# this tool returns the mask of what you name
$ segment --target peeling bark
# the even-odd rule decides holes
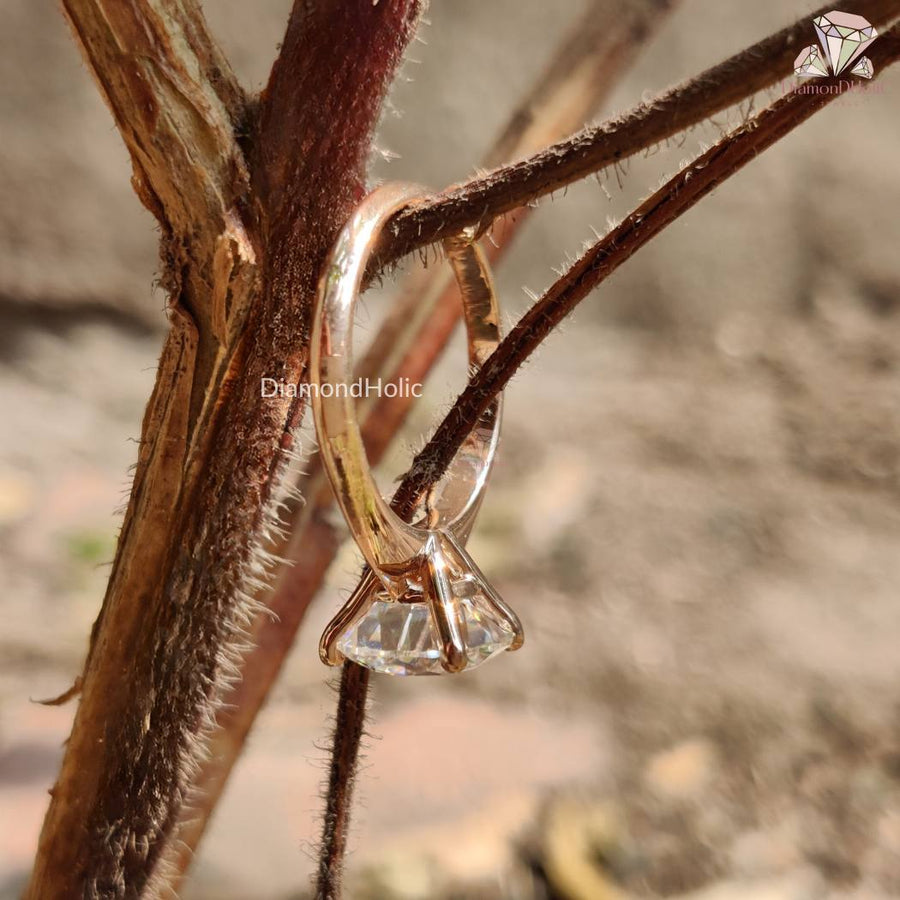
[[[132,156],[135,190],[162,226],[162,251],[171,325],[144,420],[136,475],[103,608],[93,630],[76,719],[42,833],[28,898],[139,897],[162,885],[160,861],[181,807],[220,693],[228,681],[249,615],[246,581],[262,574],[252,551],[262,535],[287,423],[298,412],[285,400],[260,401],[261,376],[298,380],[304,367],[313,287],[333,236],[364,189],[364,167],[382,100],[418,16],[418,0],[298,3],[256,117],[212,40],[196,3],[189,0],[65,0],[65,12]]]

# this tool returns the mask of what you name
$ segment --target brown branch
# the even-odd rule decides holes
[[[542,342],[583,299],[651,239],[727,179],[822,108],[854,86],[847,77],[818,79],[812,84],[806,83],[760,113],[699,157],[645,201],[618,226],[596,243],[529,309],[472,379],[414,462],[394,496],[392,506],[400,515],[409,516],[425,493],[442,474],[483,411]],[[900,24],[879,38],[868,53],[878,74],[900,57]]]
[[[334,235],[363,191],[364,166],[382,99],[418,14],[418,0],[332,0],[296,6],[278,65],[262,100],[258,128],[249,116],[226,64],[209,38],[195,0],[65,0],[66,13],[132,154],[137,192],[162,223],[164,263],[173,322],[143,425],[136,475],[109,585],[84,672],[81,700],[43,829],[27,898],[135,897],[162,886],[161,860],[183,802],[199,752],[248,619],[245,585],[263,561],[253,552],[267,523],[265,513],[286,430],[297,414],[288,401],[260,404],[258,386],[263,375],[297,380],[304,366],[313,287]],[[246,134],[251,153],[241,153],[238,134]]]
[[[167,3],[162,0],[63,0],[63,9],[86,60],[111,111],[131,157],[134,190],[162,227],[163,280],[174,309],[170,345],[177,343],[191,355],[191,383],[177,377],[171,395],[189,391],[188,442],[200,420],[205,386],[216,381],[220,349],[227,341],[215,326],[224,314],[212,296],[234,296],[234,309],[228,312],[234,328],[240,321],[256,275],[252,220],[245,209],[249,182],[248,166],[237,138],[248,117],[247,101],[228,63],[209,36],[199,7],[193,2]],[[219,281],[217,292],[208,288]]]
[[[288,503],[295,522],[291,542],[271,545],[272,554],[290,559],[294,565],[284,570],[273,596],[260,592],[259,600],[278,617],[262,613],[253,624],[253,648],[241,663],[241,675],[218,718],[219,726],[211,740],[209,757],[196,778],[196,802],[185,810],[179,830],[179,843],[170,862],[174,870],[184,873],[253,723],[285,659],[304,614],[338,548],[338,539],[324,514],[333,500],[315,457],[298,486],[306,502],[302,510]],[[592,115],[671,6],[670,0],[650,0],[630,6],[625,12],[609,0],[594,0],[560,45],[549,66],[517,108],[482,165],[489,166],[512,156],[528,153],[577,128]],[[460,301],[445,266],[416,271],[404,285],[401,297],[358,369],[364,375],[423,380],[444,347],[459,318]],[[403,422],[409,405],[402,400],[387,400],[366,409],[363,428],[371,461],[377,462]],[[529,218],[523,212],[497,226],[492,236],[499,245],[488,250],[496,260]]]
[[[458,449],[485,409],[546,337],[587,295],[643,246],[720,184],[819,110],[852,87],[850,80],[818,79],[815,85],[827,93],[795,91],[778,101],[701,156],[658,190],[612,231],[590,248],[526,313],[473,378],[416,459],[392,499],[392,508],[407,520],[432,484],[442,475]],[[359,666],[349,662],[344,664],[338,708],[340,759],[336,755],[332,765],[345,766],[356,757],[365,715],[366,682],[356,682],[351,675]],[[878,72],[900,58],[900,25],[879,39],[869,54]],[[336,795],[329,795],[329,809],[344,820],[349,815],[350,790],[340,785]],[[319,893],[319,900],[333,896]]]
[[[228,64],[209,37],[200,10],[194,3],[168,4],[159,0],[123,3],[119,0],[63,0],[63,9],[132,157],[136,192],[163,225],[185,239],[198,225],[212,239],[223,230],[222,211],[229,209],[247,182],[246,166],[235,136],[235,126],[246,117],[246,99]]]
[[[342,665],[339,693],[341,700],[338,705],[323,824],[323,845],[320,850],[316,889],[316,900],[340,900],[342,867],[347,843],[352,795],[365,719],[369,677],[369,670],[354,664]]]
[[[593,115],[676,4],[674,0],[645,0],[624,6],[604,0],[590,4],[565,37],[544,72],[513,111],[508,122],[483,159],[481,168],[489,168],[534,152],[580,127],[582,123]],[[443,351],[459,319],[461,303],[446,266],[425,271],[422,283],[413,280],[406,293],[406,302],[399,301],[360,364],[361,376],[388,373],[388,380],[397,381],[404,376],[412,382],[422,381]],[[413,398],[381,398],[374,400],[361,429],[371,458],[378,460],[402,424],[410,408]],[[513,215],[502,217],[492,224],[491,242],[485,249],[492,264],[498,263],[531,217],[532,209],[520,209]]]
[[[801,46],[814,40],[811,17],[832,8],[831,2],[788,27],[616,119],[589,128],[530,157],[448,189],[432,201],[407,208],[396,215],[385,232],[384,246],[371,269],[376,270],[416,249],[473,227],[480,237],[498,216],[532,202],[661,142],[793,74],[793,62]],[[879,26],[900,16],[900,0],[859,0],[852,9]]]

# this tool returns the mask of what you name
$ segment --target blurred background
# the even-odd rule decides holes
[[[681,897],[699,900],[872,900],[900,896],[900,265],[900,73],[897,66],[874,92],[840,101],[792,134],[661,235],[590,298],[509,387],[501,459],[470,549],[523,619],[526,649],[456,679],[377,679],[349,860],[348,895],[356,899]],[[31,702],[64,691],[79,673],[107,575],[142,417],[167,321],[158,289],[155,227],[130,190],[128,156],[52,0],[7,0],[0,42],[0,536],[0,896],[16,896],[26,874],[75,704],[50,709]],[[334,565],[199,853],[187,900],[284,900],[308,896],[335,679],[315,656],[318,633],[352,583],[355,560],[349,549]],[[380,131],[374,177],[413,179],[438,187],[467,177],[584,3],[457,0],[433,4]],[[498,273],[501,301],[511,322],[554,277],[552,270],[719,134],[713,126],[631,164],[621,179],[592,180],[542,204]],[[621,111],[784,26],[813,7],[807,2],[684,0],[641,54],[603,113]],[[286,21],[289,0],[205,0],[211,26],[247,87],[262,86]],[[455,346],[435,374],[386,470],[395,474],[463,383],[462,347]],[[372,297],[360,325],[371,330],[384,304]]]

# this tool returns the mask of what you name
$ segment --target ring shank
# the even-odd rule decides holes
[[[382,227],[397,210],[429,195],[420,186],[394,183],[376,189],[361,204],[336,241],[319,286],[312,338],[310,377],[313,410],[324,464],[349,527],[367,562],[390,589],[383,570],[403,564],[419,553],[428,537],[426,529],[400,520],[381,495],[370,471],[356,415],[355,401],[347,387],[353,376],[352,329],[356,304],[367,264]],[[480,504],[498,442],[501,411],[499,397],[486,411],[428,497],[430,524],[452,529],[463,542],[467,538]],[[470,365],[480,366],[500,341],[499,322],[496,299],[487,265],[477,245],[455,238],[443,243],[462,295],[466,325]]]

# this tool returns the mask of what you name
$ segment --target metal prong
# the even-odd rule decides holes
[[[487,599],[498,613],[506,620],[513,632],[513,640],[507,650],[514,651],[522,647],[524,643],[524,631],[520,620],[515,612],[499,595],[470,556],[449,530],[445,535],[450,545],[457,554],[462,565],[473,573],[478,579]]]
[[[440,537],[435,533],[430,533],[423,549],[429,576],[425,581],[425,595],[440,639],[442,668],[449,673],[461,672],[467,665],[466,643],[458,601],[453,593],[447,565],[440,543]]]
[[[337,642],[350,626],[365,615],[374,602],[380,583],[370,568],[364,576],[345,604],[326,626],[319,641],[319,655],[322,662],[330,666],[338,666],[344,661],[344,657],[337,648]]]

